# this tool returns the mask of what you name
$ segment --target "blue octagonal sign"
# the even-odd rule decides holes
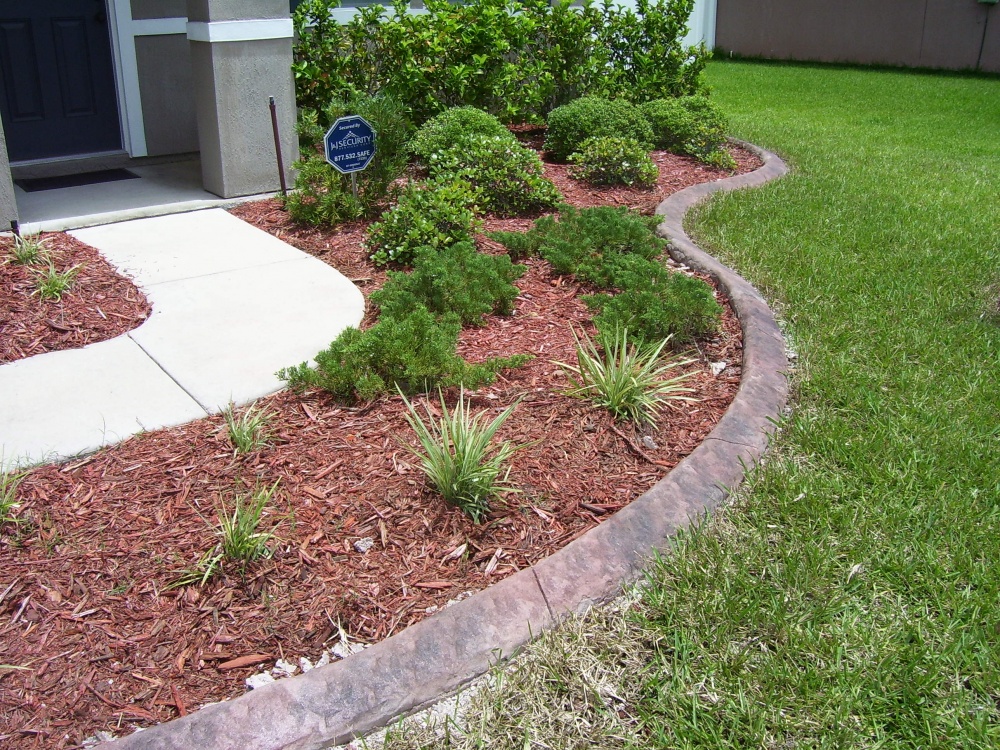
[[[376,132],[369,122],[359,116],[346,116],[338,119],[324,136],[324,144],[326,159],[335,169],[344,174],[362,171],[370,164],[376,152]]]

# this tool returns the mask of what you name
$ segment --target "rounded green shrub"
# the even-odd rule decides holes
[[[471,241],[480,223],[478,219],[477,193],[468,182],[461,180],[431,180],[421,186],[411,183],[404,189],[396,205],[382,215],[382,220],[371,225],[366,243],[372,260],[380,265],[392,262],[407,264],[411,262],[417,249],[424,247],[438,249],[463,241]]]
[[[544,176],[544,167],[536,152],[505,136],[477,135],[464,138],[453,147],[431,154],[430,175],[442,178],[461,179],[470,183],[477,191],[482,211],[502,216],[511,216],[554,208],[561,200],[561,195],[552,182]]]
[[[644,147],[633,139],[614,136],[600,136],[588,139],[581,144],[580,150],[570,155],[569,159],[574,165],[569,172],[571,177],[599,185],[637,185],[650,186],[655,184],[659,175],[659,170]]]
[[[720,109],[705,96],[697,95],[655,100],[641,104],[640,108],[652,127],[656,147],[675,153],[694,156],[703,161],[729,167],[731,160],[724,148],[726,144],[726,120]]]
[[[410,143],[410,150],[422,165],[432,168],[432,159],[435,154],[451,149],[464,140],[477,136],[488,136],[503,139],[512,143],[517,143],[515,137],[496,117],[472,106],[464,106],[449,109],[425,122],[418,130]]]
[[[592,137],[609,135],[633,139],[647,148],[653,143],[653,131],[645,116],[635,105],[620,99],[610,100],[598,97],[583,97],[550,111],[548,118],[548,130],[544,148],[555,160],[564,161],[574,152],[578,151],[583,142]]]

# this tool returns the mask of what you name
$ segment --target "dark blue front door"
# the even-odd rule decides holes
[[[122,145],[110,36],[110,24],[104,0],[0,0],[0,110],[10,161],[19,161],[118,150]]]

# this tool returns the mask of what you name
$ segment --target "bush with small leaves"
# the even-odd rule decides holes
[[[653,131],[645,116],[636,106],[623,99],[610,100],[598,97],[583,97],[554,109],[549,114],[545,149],[555,160],[564,161],[573,153],[579,150],[584,141],[593,137],[609,135],[624,138],[632,138],[645,148],[649,148],[653,141]]]
[[[519,291],[512,283],[523,275],[526,266],[512,264],[508,255],[490,255],[477,252],[473,243],[462,242],[440,250],[421,248],[416,251],[412,272],[389,272],[389,279],[382,288],[371,295],[370,300],[379,307],[382,316],[400,317],[421,304],[436,315],[456,314],[465,325],[480,325],[485,323],[482,317],[490,313],[510,314]]]
[[[511,139],[493,135],[477,135],[461,139],[452,147],[432,154],[429,167],[431,175],[443,178],[466,180],[475,188],[483,211],[506,217],[554,208],[561,201],[561,195],[552,182],[544,176],[544,167],[536,152]]]
[[[600,332],[607,333],[626,329],[631,340],[639,344],[653,344],[668,338],[674,346],[683,345],[718,329],[722,309],[715,299],[711,286],[702,280],[677,272],[671,272],[657,262],[639,259],[630,269],[620,268],[614,285],[622,291],[613,296],[605,294],[594,295],[586,300],[589,306],[600,311],[593,321]]]
[[[552,264],[557,273],[571,275],[601,288],[615,287],[616,266],[632,255],[650,259],[658,257],[665,249],[665,242],[652,231],[660,219],[653,217],[645,217],[621,208],[603,206],[583,209],[564,207],[558,217],[548,216],[537,220],[533,228],[526,233],[494,232],[489,235],[504,245],[515,258],[538,254]]]
[[[599,185],[615,185],[619,184],[649,186],[656,184],[660,172],[645,148],[633,139],[614,136],[600,136],[588,139],[581,144],[580,150],[570,155],[569,160],[574,166],[570,168],[569,173],[571,177]]]
[[[516,144],[516,138],[496,117],[472,106],[462,106],[448,109],[424,123],[417,131],[409,145],[409,149],[423,166],[432,168],[434,155],[453,148],[463,141],[480,136],[497,138],[507,143]]]
[[[725,148],[727,123],[719,108],[705,96],[696,95],[650,101],[640,105],[641,110],[651,124],[656,147],[675,153],[694,156],[700,160],[728,168],[734,168],[735,164]]]
[[[306,362],[276,373],[298,393],[313,387],[325,390],[342,402],[366,401],[395,388],[408,393],[423,392],[435,387],[465,386],[476,387],[492,382],[499,371],[520,366],[531,358],[527,355],[490,359],[480,364],[469,364],[455,352],[461,326],[458,316],[450,314],[438,318],[421,305],[399,317],[384,316],[372,327],[364,331],[352,327],[345,329],[329,348],[315,355],[316,368],[310,368]]]
[[[412,262],[416,249],[423,247],[440,249],[459,242],[472,241],[474,233],[480,225],[478,218],[478,195],[466,180],[430,180],[422,185],[410,183],[402,192],[396,205],[382,215],[381,220],[370,227],[366,244],[375,263],[381,265],[391,262],[406,264]]]

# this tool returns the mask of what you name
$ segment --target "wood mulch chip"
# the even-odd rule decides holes
[[[528,445],[514,456],[510,479],[522,492],[508,495],[479,526],[431,493],[405,444],[416,444],[397,396],[358,406],[342,406],[321,393],[279,393],[258,402],[273,415],[274,444],[249,455],[235,456],[221,416],[140,435],[71,463],[34,468],[19,487],[20,524],[6,524],[0,531],[0,663],[26,669],[0,669],[0,745],[29,748],[74,747],[99,730],[123,734],[246,692],[245,679],[281,659],[316,659],[333,647],[377,642],[465,596],[536,562],[576,538],[642,493],[699,444],[725,411],[739,385],[742,347],[739,324],[727,303],[719,333],[695,346],[690,384],[698,401],[668,406],[655,429],[616,424],[601,410],[562,394],[568,382],[555,362],[574,360],[571,324],[593,333],[580,285],[529,259],[512,317],[491,316],[486,326],[463,331],[459,352],[472,361],[529,351],[536,359],[470,395],[475,409],[495,414],[513,402],[520,403],[499,437]],[[263,520],[274,556],[241,568],[228,562],[205,585],[171,586],[217,544],[217,508],[232,508],[236,495],[278,484]],[[360,222],[330,230],[296,227],[274,200],[241,205],[233,213],[335,266],[369,293],[385,280],[385,272],[369,264],[360,245],[366,224]],[[572,203],[582,206],[609,203],[650,211],[665,196],[682,187],[726,175],[682,157],[656,153],[662,183],[653,190],[591,189],[566,178],[564,166],[547,165],[548,173]],[[527,229],[530,219],[489,220],[487,229]],[[760,164],[737,150],[743,172]],[[729,363],[719,376],[712,375],[709,362]]]
[[[139,326],[149,315],[151,308],[143,293],[128,279],[122,276],[93,248],[64,233],[48,233],[40,235],[48,255],[56,269],[63,272],[75,266],[80,267],[73,285],[59,300],[42,300],[35,292],[35,282],[31,267],[10,263],[13,237],[0,237],[0,365],[46,352],[78,348],[119,336]]]

